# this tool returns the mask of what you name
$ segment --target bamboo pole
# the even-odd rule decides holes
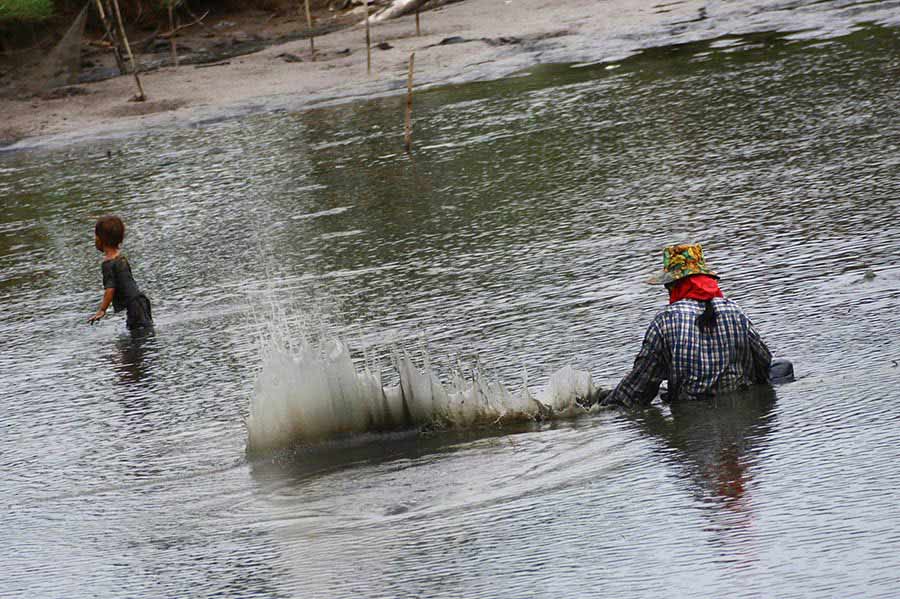
[[[126,74],[125,64],[120,51],[119,44],[114,28],[110,22],[109,16],[103,7],[102,0],[95,0],[95,4],[97,9],[106,34],[109,38],[112,45],[114,56],[120,75]]]
[[[310,42],[311,60],[315,62],[315,45],[314,40],[313,27],[309,0],[305,0],[305,10],[307,23],[310,34]]]
[[[409,63],[407,90],[407,96],[405,120],[405,150],[407,154],[411,153],[412,141],[412,121],[411,121],[413,106],[413,82],[414,64],[415,52],[410,54]]]
[[[146,100],[146,96],[143,89],[139,76],[136,63],[125,32],[120,10],[118,0],[112,0],[113,5],[120,34],[130,61],[133,73],[138,90],[138,93],[133,100],[140,102]]]
[[[176,42],[175,38],[176,36],[175,32],[176,30],[173,13],[173,4],[176,0],[168,0],[168,13],[170,29],[173,33],[170,39],[171,52],[173,65],[176,69],[179,65]]]
[[[367,59],[367,74],[371,74],[371,43],[369,11],[369,0],[364,0],[365,4],[365,8],[366,16],[365,20],[366,30],[366,37]]]

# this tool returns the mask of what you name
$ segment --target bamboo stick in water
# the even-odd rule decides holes
[[[316,57],[315,52],[314,34],[312,33],[313,27],[309,0],[305,0],[305,11],[308,28],[310,35],[310,42],[311,60],[315,61]]]
[[[367,74],[371,74],[371,37],[370,33],[369,4],[369,0],[364,0],[366,16],[365,21],[366,37],[367,59]]]
[[[179,65],[175,36],[176,28],[173,14],[174,4],[175,0],[168,0],[168,13],[170,29],[173,33],[170,39],[170,44],[173,64],[176,69]]]
[[[407,98],[405,120],[405,149],[406,153],[411,153],[412,137],[412,124],[411,120],[413,105],[413,81],[414,63],[415,51],[410,56],[409,61],[409,65],[407,91]]]

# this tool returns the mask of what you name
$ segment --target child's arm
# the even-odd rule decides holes
[[[115,294],[115,288],[106,288],[98,311],[87,321],[91,324],[100,320],[106,315],[106,311],[111,303]]]

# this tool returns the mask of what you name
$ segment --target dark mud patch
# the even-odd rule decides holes
[[[51,90],[38,95],[39,99],[47,100],[62,99],[71,97],[88,95],[94,92],[81,86],[63,86]]]
[[[183,100],[160,100],[162,101],[138,102],[131,103],[116,108],[109,112],[110,116],[117,117],[140,116],[165,112],[176,110],[187,105],[187,102]]]

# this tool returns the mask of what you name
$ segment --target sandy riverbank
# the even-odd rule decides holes
[[[19,139],[6,150],[66,145],[81,140],[121,136],[155,128],[199,123],[255,112],[281,109],[294,110],[315,104],[394,93],[404,90],[408,55],[416,51],[416,85],[422,86],[501,77],[540,62],[613,61],[647,47],[764,30],[803,31],[801,35],[826,37],[843,34],[864,21],[899,26],[900,16],[885,3],[873,3],[855,11],[845,10],[844,3],[809,0],[797,2],[750,2],[583,0],[549,3],[538,0],[468,0],[422,14],[422,35],[416,38],[414,17],[406,17],[373,26],[373,44],[388,42],[390,49],[373,49],[373,72],[367,76],[364,28],[354,27],[317,38],[318,61],[310,62],[308,41],[302,40],[272,46],[256,53],[234,58],[220,66],[165,68],[143,75],[148,102],[136,103],[127,101],[134,93],[134,80],[125,76],[82,86],[90,93],[61,99],[0,100],[5,137]],[[462,37],[466,43],[439,45],[448,37]],[[284,52],[305,58],[303,62],[285,62]]]

